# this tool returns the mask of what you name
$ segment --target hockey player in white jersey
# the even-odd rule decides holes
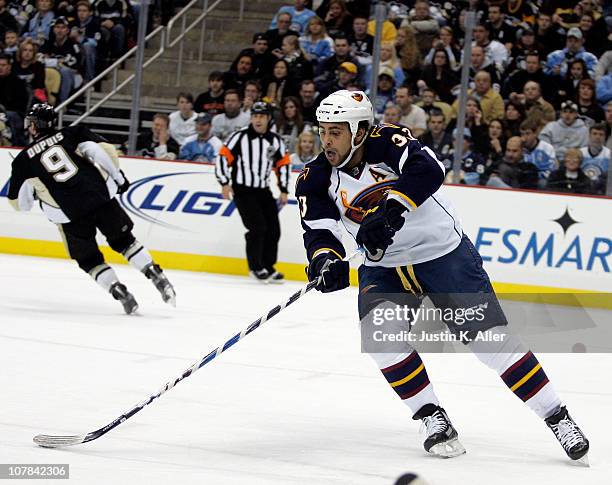
[[[459,220],[443,189],[444,168],[430,148],[421,145],[406,127],[392,124],[373,125],[373,112],[371,103],[363,91],[336,91],[323,100],[316,111],[323,152],[306,166],[298,178],[296,187],[308,260],[308,276],[311,281],[322,275],[322,280],[317,289],[325,293],[349,287],[349,264],[341,259],[346,255],[339,227],[341,223],[360,246],[365,247],[367,256],[359,271],[359,311],[362,321],[382,301],[368,297],[371,293],[428,295],[436,305],[462,305],[462,298],[442,298],[452,294],[476,295],[486,304],[488,317],[479,329],[500,332],[507,323],[477,251],[462,230]],[[534,354],[524,347],[518,338],[506,335],[502,342],[481,347],[474,341],[467,343],[480,360],[499,374],[506,385],[547,423],[572,461],[586,458],[590,443],[570,416]],[[390,385],[411,411],[415,420],[422,420],[427,430],[424,446],[427,452],[442,457],[453,457],[466,452],[446,411],[441,407],[419,353],[407,343],[402,352],[370,353]]]

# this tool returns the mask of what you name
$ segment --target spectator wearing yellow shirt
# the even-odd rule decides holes
[[[476,98],[480,103],[484,122],[488,124],[492,119],[502,119],[504,115],[504,103],[499,93],[492,89],[491,84],[491,77],[489,73],[485,71],[479,71],[474,78],[475,88],[468,90],[468,95]],[[452,104],[453,112],[453,116],[457,117],[459,106],[459,99]]]

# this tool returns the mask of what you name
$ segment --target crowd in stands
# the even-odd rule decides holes
[[[460,183],[593,194],[605,194],[612,141],[612,5],[604,0],[476,0],[449,2],[406,0],[388,2],[388,16],[383,25],[378,79],[373,79],[372,59],[375,25],[372,2],[365,0],[295,0],[275,13],[266,32],[253,32],[252,44],[243,48],[225,72],[213,72],[208,75],[208,89],[201,93],[179,93],[176,112],[156,115],[152,129],[138,138],[138,150],[143,156],[213,162],[217,147],[235,130],[249,125],[251,105],[263,99],[274,108],[273,130],[284,138],[295,168],[299,168],[319,151],[315,111],[320,100],[337,89],[368,89],[374,81],[378,90],[372,101],[379,122],[404,124],[439,156],[451,178],[456,137],[464,139]],[[35,6],[25,0],[9,5],[7,0],[0,0],[0,34],[5,38],[5,55],[12,58],[12,68],[28,86],[23,99],[6,99],[5,84],[16,82],[0,56],[0,103],[5,104],[7,126],[12,124],[11,116],[31,100],[51,96],[35,73],[49,71],[35,64],[58,59],[62,87],[54,93],[61,101],[70,91],[69,72],[78,72],[86,79],[96,73],[99,58],[114,58],[122,52],[134,18],[128,0],[63,1],[37,0]],[[461,65],[469,62],[469,85],[464,132],[456,130]],[[464,59],[465,18],[469,7],[475,8],[477,14],[470,59]],[[96,61],[88,57],[86,45],[95,45]],[[65,10],[72,5],[72,18]],[[93,21],[97,28],[86,27]]]
[[[56,105],[68,99],[79,86],[93,79],[108,65],[123,55],[134,41],[140,1],[136,0],[0,0],[0,142],[4,145],[24,145],[26,141],[23,126],[24,115],[32,104],[42,102]],[[169,19],[174,8],[174,0],[154,0],[150,12],[149,27]]]

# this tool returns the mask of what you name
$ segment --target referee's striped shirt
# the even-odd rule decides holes
[[[220,184],[224,185],[230,183],[255,188],[268,188],[270,175],[273,169],[276,173],[281,192],[288,192],[290,165],[289,155],[282,139],[279,135],[268,130],[265,134],[259,134],[250,126],[239,130],[232,134],[220,150],[216,165],[215,174]]]

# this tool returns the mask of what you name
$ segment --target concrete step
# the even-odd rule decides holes
[[[202,63],[198,63],[197,60],[188,59],[186,55],[182,65],[182,74],[189,74],[200,75],[207,74],[214,70],[226,71],[231,64],[225,60],[213,60],[209,59],[205,56]],[[169,58],[161,57],[154,62],[148,69],[144,71],[145,81],[149,73],[158,72],[177,74],[178,66],[178,60]],[[131,62],[126,65],[126,71],[131,72],[136,62]],[[125,79],[128,74],[120,79]]]

